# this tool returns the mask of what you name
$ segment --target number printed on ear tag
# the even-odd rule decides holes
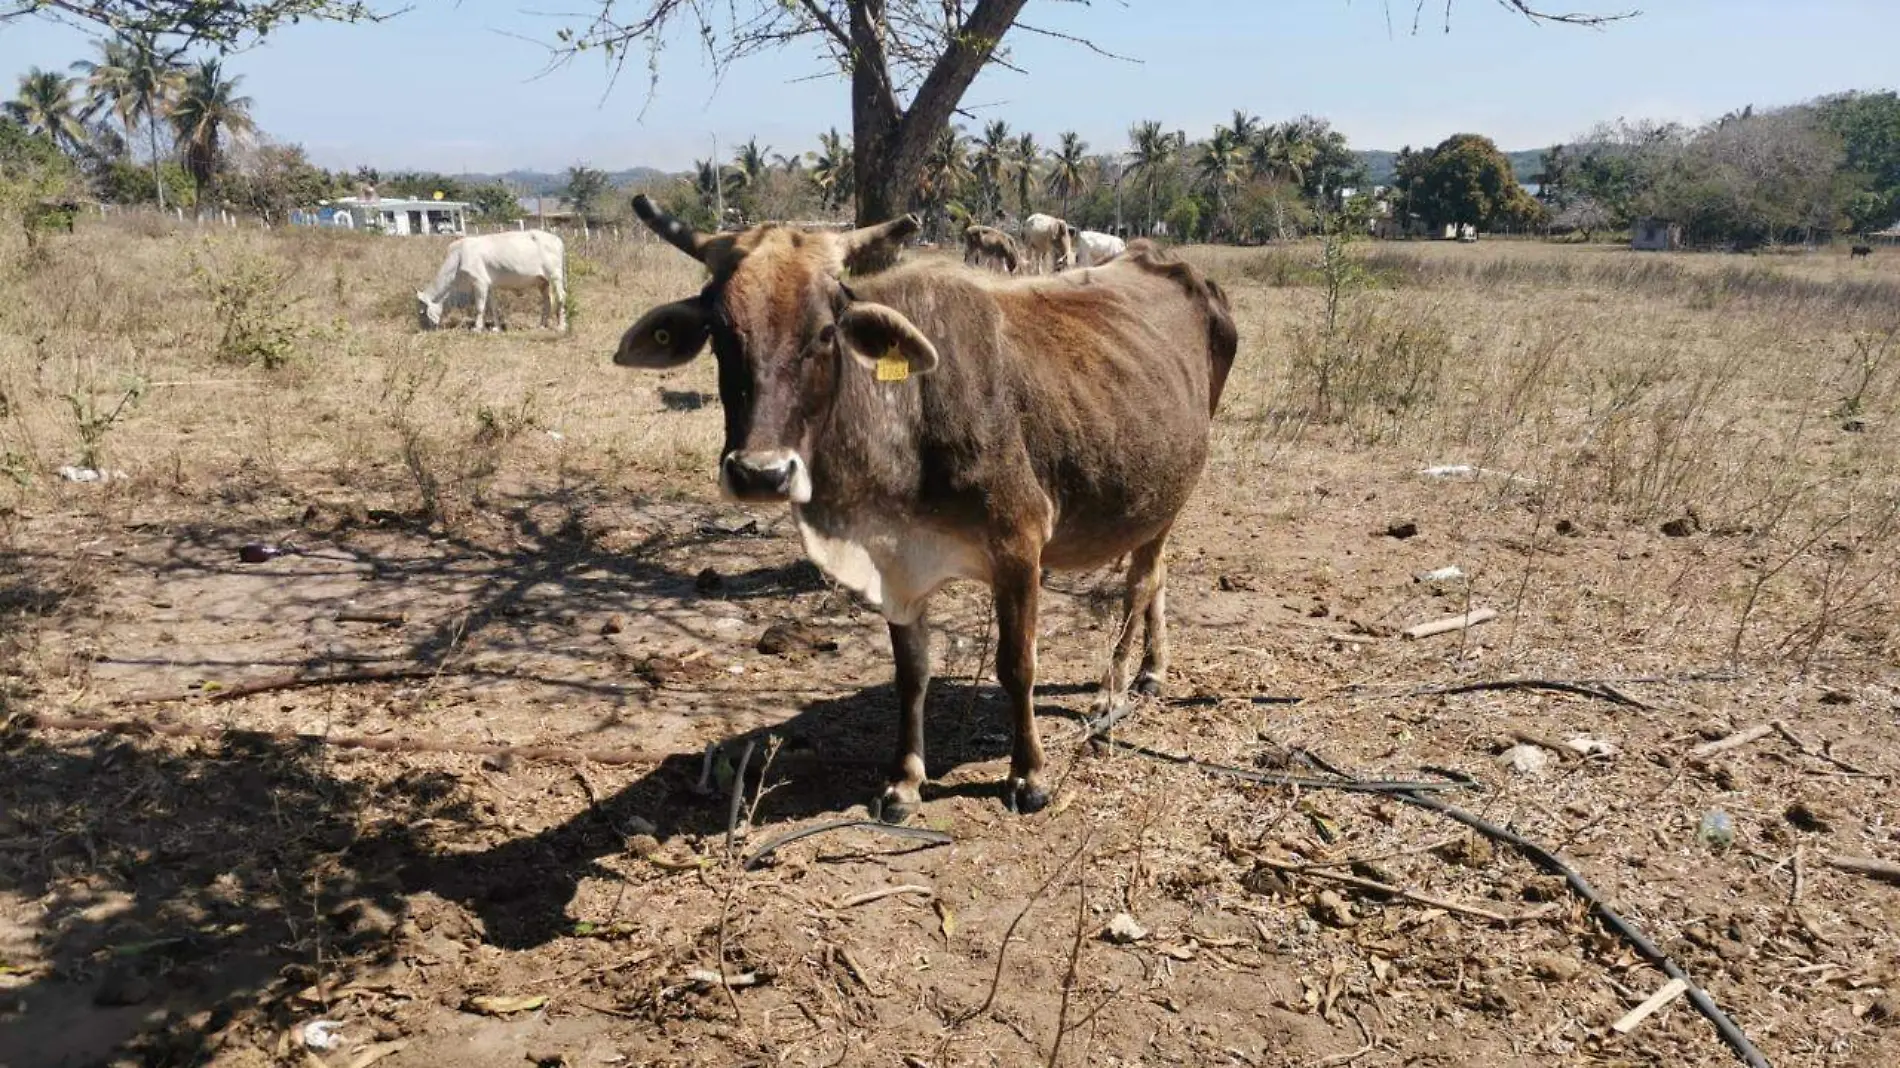
[[[904,382],[910,377],[908,360],[901,355],[897,346],[893,344],[875,363],[875,379],[880,382]]]

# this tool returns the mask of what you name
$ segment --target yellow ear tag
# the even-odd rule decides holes
[[[878,382],[904,382],[910,377],[908,360],[901,355],[898,346],[894,344],[877,360],[875,366],[875,377]]]
[[[658,345],[662,347],[670,347],[670,333],[666,329],[662,328],[654,330],[652,337],[653,341]]]

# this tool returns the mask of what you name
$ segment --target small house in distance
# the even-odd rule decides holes
[[[329,202],[327,214],[319,212],[319,218],[328,225],[376,231],[399,236],[441,234],[465,236],[468,203],[448,200],[390,197],[342,197]]]
[[[1645,218],[1636,220],[1632,229],[1631,249],[1636,250],[1661,251],[1679,250],[1682,246],[1682,229],[1679,224],[1660,219]]]

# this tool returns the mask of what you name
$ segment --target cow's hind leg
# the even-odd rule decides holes
[[[907,625],[891,622],[889,628],[895,663],[896,688],[899,704],[899,734],[897,754],[891,780],[874,806],[875,814],[885,822],[900,823],[908,819],[921,802],[921,789],[927,777],[924,744],[924,716],[927,690],[930,679],[929,632],[927,619],[921,612],[915,621]]]
[[[1113,711],[1125,700],[1130,684],[1130,671],[1137,631],[1146,623],[1142,670],[1137,684],[1139,692],[1148,695],[1158,695],[1167,660],[1164,591],[1165,571],[1164,554],[1167,531],[1131,552],[1121,620],[1101,690],[1094,702],[1094,712],[1099,715]]]
[[[1035,676],[1040,563],[1039,552],[1026,557],[1000,560],[994,566],[992,579],[998,628],[997,673],[1013,715],[1013,745],[1005,799],[1013,810],[1026,814],[1040,810],[1051,800],[1043,776],[1045,758],[1034,717],[1033,689]]]

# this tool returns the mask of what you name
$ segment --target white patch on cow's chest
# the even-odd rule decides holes
[[[828,533],[812,526],[797,509],[793,510],[809,558],[827,574],[877,608],[890,621],[901,625],[916,622],[929,595],[949,580],[962,578],[988,582],[990,576],[987,557],[978,547],[924,527],[887,525],[874,519],[856,522],[839,533]]]

